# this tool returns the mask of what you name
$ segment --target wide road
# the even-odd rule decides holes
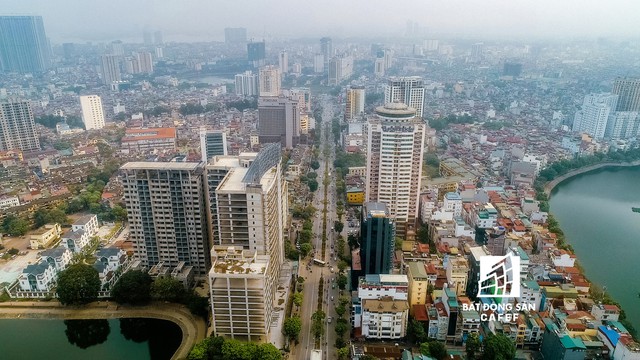
[[[299,339],[300,343],[292,354],[292,358],[302,360],[308,360],[315,347],[315,340],[311,332],[312,321],[311,317],[317,309],[318,297],[323,295],[323,309],[327,315],[333,317],[332,324],[325,323],[325,334],[321,341],[324,359],[335,359],[336,355],[333,345],[335,341],[335,333],[331,325],[335,323],[335,312],[328,311],[332,306],[331,295],[337,302],[337,289],[331,289],[331,284],[326,283],[337,275],[331,272],[331,267],[337,272],[335,262],[330,255],[332,251],[331,246],[335,240],[335,235],[332,229],[336,216],[335,179],[333,171],[333,162],[334,156],[333,137],[331,133],[331,121],[334,115],[334,106],[328,98],[322,98],[323,109],[322,118],[322,140],[319,150],[319,161],[320,167],[316,172],[318,176],[319,189],[315,192],[312,205],[317,209],[313,223],[314,238],[312,240],[314,254],[302,260],[299,273],[305,278],[303,294],[304,298],[301,311],[302,327]],[[327,204],[327,239],[324,259],[322,255],[323,211],[325,200]],[[317,294],[320,281],[322,275],[325,282],[325,294]],[[327,186],[327,200],[324,196],[325,192],[324,176],[326,168],[330,177]],[[314,258],[324,261],[328,264],[323,267],[311,263]],[[326,143],[331,150],[327,158],[324,153]],[[312,266],[307,266],[310,262]]]

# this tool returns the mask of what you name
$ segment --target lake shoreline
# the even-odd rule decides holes
[[[553,189],[560,184],[565,181],[579,175],[600,169],[614,167],[629,167],[640,166],[640,159],[632,162],[616,163],[609,162],[596,164],[581,168],[573,170],[550,181],[545,184],[544,189],[545,194],[549,197]]]
[[[108,301],[101,301],[82,306],[65,306],[56,301],[49,302],[8,302],[0,303],[0,319],[108,319],[131,318],[149,318],[170,321],[180,327],[182,334],[182,340],[171,359],[183,359],[187,357],[193,345],[205,338],[206,334],[206,326],[203,320],[192,315],[188,309],[180,305],[165,303],[153,303],[147,306],[139,307],[121,305]]]

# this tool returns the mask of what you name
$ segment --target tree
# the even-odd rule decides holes
[[[347,359],[349,355],[350,352],[348,347],[342,347],[338,349],[337,348],[337,353],[338,359],[343,360]]]
[[[303,301],[303,294],[298,292],[293,295],[293,303],[298,307],[300,307],[302,305]]]
[[[423,324],[418,321],[414,319],[411,319],[407,330],[408,336],[413,342],[420,343],[426,342],[428,339],[428,335],[425,330]]]
[[[159,277],[152,283],[150,292],[153,299],[157,300],[173,302],[181,302],[185,298],[186,292],[183,284],[179,281],[169,276],[165,276],[163,277]]]
[[[270,343],[263,343],[258,345],[256,351],[254,352],[253,359],[268,360],[282,360],[282,355],[278,349],[274,345]]]
[[[309,179],[307,182],[308,185],[311,192],[315,192],[318,188],[318,184],[317,180],[313,179]]]
[[[337,266],[340,272],[344,271],[348,266],[347,262],[343,260],[339,260],[337,264]]]
[[[348,281],[347,277],[343,274],[339,274],[336,281],[338,286],[340,290],[344,290],[346,287],[347,281]]]
[[[57,291],[60,302],[64,305],[79,305],[88,303],[96,299],[101,286],[101,284],[97,270],[90,265],[82,264],[73,264],[58,274],[58,280]]]
[[[324,320],[326,316],[324,312],[321,310],[317,310],[312,316],[312,326],[311,330],[315,338],[318,339],[323,335],[324,331]]]
[[[479,337],[477,333],[472,333],[467,337],[465,345],[465,350],[467,355],[467,359],[471,360],[475,359],[476,355],[480,352],[481,347],[481,343]]]
[[[312,246],[310,243],[302,243],[300,246],[300,252],[304,258],[305,257],[311,252],[311,251],[313,247]]]
[[[319,160],[313,160],[310,165],[311,167],[314,171],[318,169],[320,166],[319,162],[317,161]]]
[[[224,340],[224,342],[222,345],[222,353],[223,359],[228,360],[253,360],[253,349],[247,345],[247,344],[235,339]]]
[[[302,327],[302,323],[300,317],[294,316],[289,318],[285,319],[283,326],[283,334],[291,340],[295,340],[297,339]]]
[[[346,321],[342,322],[338,321],[335,326],[335,331],[338,337],[342,337],[346,332],[348,329],[348,325],[347,327]],[[343,319],[338,319],[341,320],[345,320]]]
[[[338,233],[342,232],[343,228],[344,228],[344,224],[343,223],[339,221],[335,221],[334,224],[335,231]]]
[[[448,358],[448,353],[446,348],[444,344],[440,342],[436,341],[432,341],[429,345],[429,349],[430,355],[431,356],[438,360],[442,360],[443,359]]]
[[[297,277],[297,281],[299,284],[303,284],[305,282],[305,278],[301,276],[299,276]]]
[[[4,233],[7,233],[12,236],[22,236],[26,234],[29,229],[29,222],[23,218],[12,214],[7,216],[6,216],[2,223],[2,228]]]
[[[420,350],[421,354],[429,356],[430,354],[429,345],[431,344],[428,342],[423,342],[421,343],[420,344]]]
[[[337,315],[341,318],[345,314],[346,310],[346,306],[342,304],[339,304],[335,309]]]
[[[486,338],[484,342],[484,352],[482,358],[484,360],[504,360],[511,359],[515,358],[516,352],[515,344],[509,338],[502,334],[498,334],[496,335],[492,335]]]
[[[100,344],[107,340],[110,330],[109,322],[105,319],[94,319],[90,320],[63,320],[66,327],[65,333],[69,342],[70,343],[75,345],[82,349],[85,349],[91,346]]]
[[[128,303],[134,305],[144,304],[149,301],[151,297],[150,293],[152,280],[150,276],[145,272],[135,270],[124,273],[115,284],[111,292],[111,294],[115,301],[119,303]]]

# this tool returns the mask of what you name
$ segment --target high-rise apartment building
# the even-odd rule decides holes
[[[580,132],[584,132],[598,139],[604,138],[610,114],[612,114],[617,105],[619,96],[608,93],[601,93],[599,94],[590,94],[585,96],[582,105],[581,110],[577,111],[574,117],[573,131]]]
[[[214,250],[212,254],[214,260],[209,276],[215,334],[254,341],[264,341],[274,317],[275,299],[281,267],[284,260],[284,233],[288,214],[287,185],[283,178],[280,166],[281,158],[281,148],[279,144],[268,144],[258,153],[242,153],[238,156],[215,156],[207,166],[209,209],[209,219],[213,233]]]
[[[329,37],[324,37],[320,39],[321,49],[321,53],[323,56],[323,62],[326,68],[330,59],[334,56],[334,52],[332,43],[332,39]]]
[[[366,202],[363,206],[361,216],[361,230],[360,251],[362,275],[375,274],[390,274],[393,267],[393,254],[395,243],[395,227],[394,220],[389,213],[387,207],[384,203]]]
[[[616,109],[616,111],[640,111],[640,79],[623,78],[619,78],[615,80],[612,93],[619,96]]]
[[[205,275],[209,269],[210,261],[209,231],[207,224],[206,195],[203,163],[163,162],[128,162],[120,168],[120,178],[123,184],[124,196],[130,229],[130,237],[134,246],[134,257],[142,262],[143,266],[150,267],[161,262],[166,266],[175,267],[181,262],[194,267],[196,272]]]
[[[472,44],[470,57],[471,61],[477,62],[483,60],[484,54],[484,44],[481,42],[477,43]]]
[[[0,69],[5,72],[32,73],[37,73],[46,71],[50,66],[50,55],[49,46],[41,16],[0,16]]]
[[[236,95],[247,96],[257,96],[259,93],[258,79],[258,75],[249,70],[244,72],[243,74],[235,74],[235,91]]]
[[[314,72],[317,73],[323,73],[325,68],[324,58],[324,54],[315,54],[313,58],[314,60],[313,65],[314,63]]]
[[[252,66],[257,67],[265,65],[266,54],[265,47],[265,42],[263,41],[261,42],[249,42],[247,45],[247,51],[249,64]]]
[[[278,67],[271,65],[263,67],[259,69],[259,96],[268,96],[275,97],[280,95],[281,89],[281,79],[280,70]]]
[[[258,122],[259,140],[261,144],[278,142],[287,149],[291,149],[299,143],[300,133],[300,106],[298,98],[286,92],[278,97],[259,97],[258,102]]]
[[[636,137],[640,134],[640,112],[636,111],[615,111],[609,115],[609,116],[605,133],[605,137],[616,139],[626,139]]]
[[[163,36],[162,31],[155,31],[154,34],[154,44],[157,45],[162,45],[163,43]]]
[[[349,56],[343,57],[334,57],[329,60],[328,77],[328,85],[337,85],[343,81],[348,79],[352,76],[353,72],[353,57]]]
[[[300,111],[303,112],[311,113],[311,94],[310,88],[304,87],[298,87],[292,88],[287,92],[293,97],[298,98]]]
[[[121,76],[119,64],[119,57],[115,55],[101,55],[101,72],[103,84],[110,85],[115,82],[121,81]]]
[[[227,155],[227,144],[226,133],[222,130],[211,130],[201,129],[199,134],[200,138],[202,161],[206,163],[214,156],[221,155]]]
[[[415,235],[415,223],[418,216],[418,206],[422,173],[422,165],[425,131],[425,124],[416,114],[416,110],[402,103],[390,103],[375,109],[375,115],[368,119],[368,147],[366,202],[381,202],[385,204],[391,217],[395,218],[398,234],[409,240],[413,239]]]
[[[96,95],[88,95],[84,96],[80,96],[80,102],[82,113],[82,117],[84,125],[86,130],[102,129],[105,125],[105,121],[103,108],[102,103],[100,96]]]
[[[34,117],[29,101],[11,100],[0,102],[0,151],[14,150],[19,149],[23,151],[40,150],[39,139],[35,128]]]
[[[138,63],[139,71],[141,73],[145,73],[149,74],[153,73],[153,65],[152,54],[149,52],[140,52],[136,54],[136,58]]]
[[[281,75],[282,74],[286,74],[289,72],[288,57],[288,52],[286,50],[279,52],[278,62]]]
[[[225,28],[225,43],[230,44],[239,43],[243,43],[247,42],[247,33],[246,28]]]
[[[418,76],[411,76],[409,77],[390,77],[385,88],[385,95],[384,102],[385,104],[397,102],[403,103],[416,110],[416,115],[421,118],[423,115],[425,89],[423,79]]]
[[[365,95],[365,86],[354,86],[349,87],[346,91],[346,103],[345,114],[344,116],[346,121],[351,121],[363,115],[364,115]]]

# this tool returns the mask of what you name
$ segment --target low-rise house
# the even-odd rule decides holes
[[[59,238],[62,233],[62,230],[59,223],[53,224],[47,224],[30,235],[30,245],[31,249],[35,249],[44,248],[49,246],[55,242]]]
[[[398,339],[405,336],[408,322],[409,308],[408,302],[404,300],[394,300],[390,297],[386,297],[374,300],[363,300],[362,309],[363,307],[362,320],[362,335],[367,338],[380,339]]]
[[[51,265],[58,272],[65,270],[67,266],[68,266],[72,259],[72,253],[67,249],[63,247],[57,247],[57,248],[46,250],[40,253],[41,257],[41,261],[44,261]]]
[[[39,261],[38,263],[29,265],[25,268],[18,278],[19,286],[22,291],[30,291],[37,292],[35,291],[46,292],[51,291],[55,285],[56,281],[57,272],[54,266],[52,266],[46,261]]]

